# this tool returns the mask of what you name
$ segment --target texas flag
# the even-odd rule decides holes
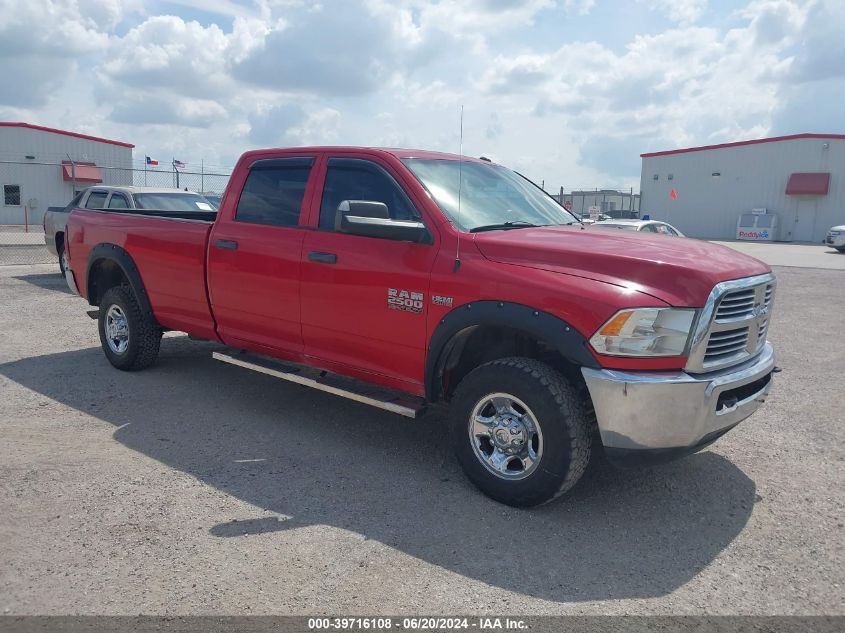
[[[150,156],[146,156],[146,165],[153,166],[157,166],[159,163],[159,161],[151,158]]]
[[[176,168],[185,168],[186,164],[185,163],[174,158],[173,161],[173,166]]]

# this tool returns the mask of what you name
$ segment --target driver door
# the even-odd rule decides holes
[[[376,382],[414,393],[422,392],[426,342],[426,321],[429,305],[429,277],[436,257],[438,240],[433,231],[433,243],[427,244],[347,234],[335,231],[336,211],[344,200],[365,200],[385,203],[391,219],[409,220],[421,217],[417,208],[399,184],[391,167],[373,158],[335,156],[328,158],[322,189],[315,197],[314,205],[319,205],[319,227],[306,235],[302,251],[302,331],[306,354],[316,365],[347,374],[367,374]]]

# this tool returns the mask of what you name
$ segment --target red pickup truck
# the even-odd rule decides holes
[[[776,281],[767,265],[730,249],[696,240],[632,232],[588,229],[528,179],[490,161],[424,151],[315,147],[251,151],[241,156],[217,212],[73,210],[68,221],[69,285],[94,307],[104,354],[117,369],[136,370],[154,364],[163,331],[174,330],[227,345],[215,358],[415,418],[436,403],[449,405],[449,430],[457,458],[469,478],[486,494],[504,503],[531,507],[570,490],[585,470],[593,445],[600,442],[608,460],[622,465],[668,459],[700,450],[754,412],[769,394],[774,366],[773,348],[766,339]]]

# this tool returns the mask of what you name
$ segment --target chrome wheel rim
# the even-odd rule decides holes
[[[468,427],[469,437],[475,456],[490,473],[504,480],[518,480],[527,477],[536,469],[543,454],[543,441],[541,429],[536,417],[527,405],[515,396],[504,393],[494,393],[483,397],[477,403],[470,414]]]
[[[119,354],[125,353],[128,347],[129,339],[129,330],[128,321],[125,314],[121,308],[116,305],[112,305],[107,310],[104,322],[105,335],[106,341],[109,347],[114,353]]]

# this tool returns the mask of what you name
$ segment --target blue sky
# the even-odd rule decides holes
[[[841,104],[845,95],[845,2],[838,0],[520,0],[159,0],[0,0],[0,120],[19,120],[135,142],[137,155],[230,167],[242,151],[256,147],[325,144],[386,145],[457,151],[460,107],[465,107],[464,150],[471,155],[486,155],[519,170],[549,188],[638,187],[641,152],[799,132],[845,133]]]

